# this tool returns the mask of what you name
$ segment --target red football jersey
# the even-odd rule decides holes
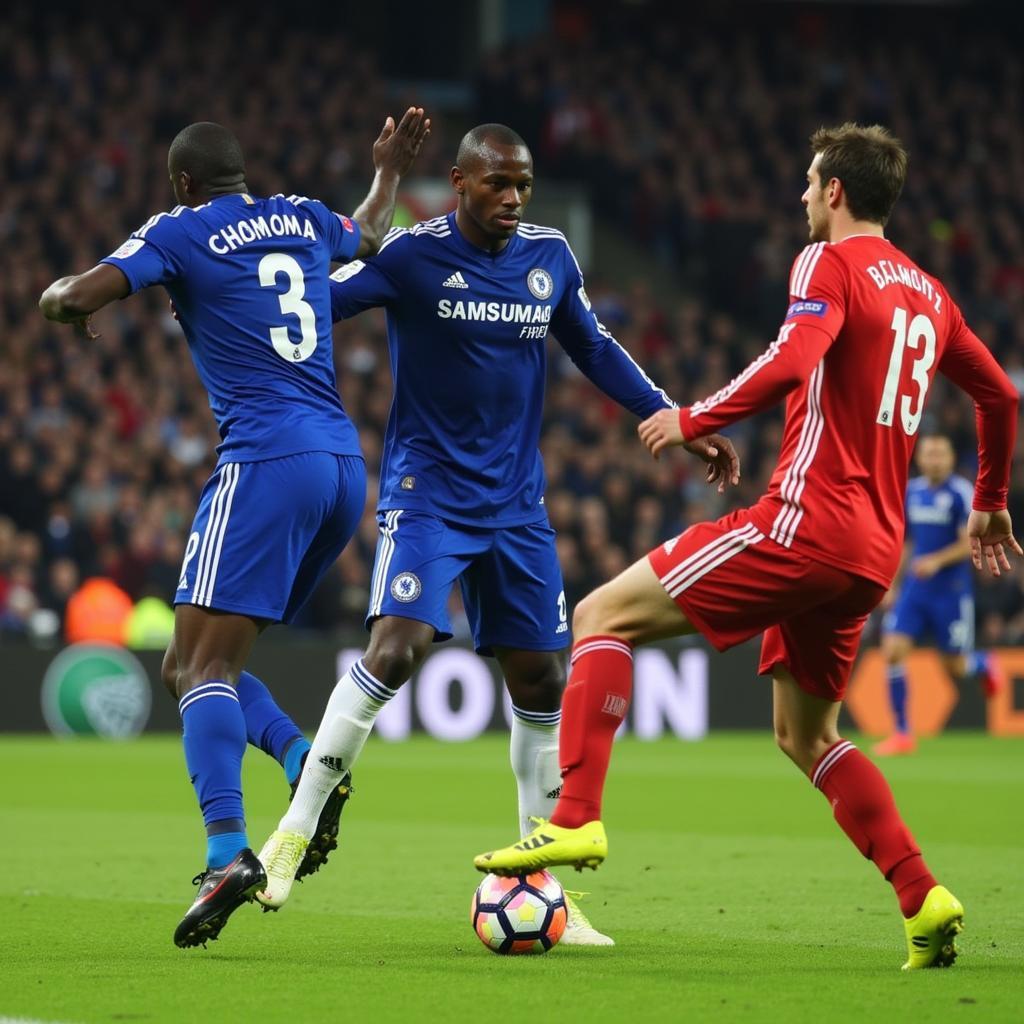
[[[812,558],[889,585],[897,568],[904,539],[904,498],[911,456],[931,382],[938,370],[970,394],[976,402],[980,461],[973,508],[985,510],[1005,509],[1016,426],[1017,391],[981,341],[969,329],[943,286],[883,237],[856,234],[834,244],[818,243],[807,246],[794,262],[790,278],[790,305],[777,339],[743,373],[716,394],[679,413],[685,439],[710,433],[788,397],[780,458],[766,495],[750,510],[751,520],[765,535]]]

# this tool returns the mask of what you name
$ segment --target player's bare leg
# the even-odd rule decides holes
[[[595,867],[607,856],[607,839],[600,819],[601,798],[615,734],[627,710],[632,688],[632,647],[638,644],[696,631],[665,591],[646,557],[582,600],[574,616],[574,644],[568,685],[563,700],[563,718],[560,741],[561,795],[549,822],[542,824],[522,841],[504,849],[479,855],[474,862],[478,870],[512,873],[560,864]]]
[[[963,906],[932,877],[914,839],[899,815],[890,787],[881,773],[853,744],[839,737],[837,726],[840,704],[803,691],[787,668],[777,664],[773,672],[774,726],[778,746],[830,801],[836,821],[863,855],[872,860],[895,890],[904,920],[909,955],[903,969],[951,965],[958,954],[953,940],[962,927]]]
[[[895,724],[894,733],[873,747],[873,753],[878,756],[892,756],[910,754],[917,749],[910,725],[908,713],[908,685],[906,667],[906,660],[913,648],[913,638],[904,633],[885,633],[881,646],[886,665],[888,691]]]
[[[773,672],[773,723],[776,741],[780,748],[804,774],[810,774],[812,768],[826,752],[840,740],[837,726],[841,702],[827,700],[807,693],[799,688],[789,671],[782,666],[776,666]]]
[[[195,880],[199,887],[198,896],[176,929],[173,941],[180,946],[193,946],[217,938],[228,917],[266,881],[262,866],[247,845],[241,789],[241,762],[246,746],[246,724],[234,686],[262,626],[250,618],[182,604],[176,608],[174,642],[175,688],[183,721],[186,762],[202,809],[207,831],[207,867]]]
[[[294,881],[315,870],[337,844],[337,815],[333,816],[334,831],[322,832],[320,825],[332,816],[328,814],[332,804],[343,803],[350,790],[351,772],[380,711],[410,677],[424,658],[434,638],[434,627],[418,620],[386,615],[372,623],[370,644],[366,652],[340,679],[333,690],[287,812],[261,850],[260,857],[267,870],[267,884],[256,896],[266,909],[278,909],[287,901]]]
[[[434,636],[434,627],[427,623],[397,616],[385,616],[378,619],[372,624],[370,642],[362,660],[364,666],[381,684],[392,690],[396,690],[408,680],[420,665],[430,649]]]

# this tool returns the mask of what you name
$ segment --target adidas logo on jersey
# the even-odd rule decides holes
[[[442,287],[462,289],[468,289],[469,285],[464,278],[461,271],[456,271],[443,282]]]

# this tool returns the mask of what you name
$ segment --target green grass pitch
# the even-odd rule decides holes
[[[891,890],[838,830],[821,796],[777,753],[768,735],[719,735],[698,744],[622,742],[615,752],[605,809],[612,858],[597,874],[562,873],[563,883],[591,890],[585,904],[595,924],[616,937],[616,949],[557,948],[545,957],[501,958],[483,949],[468,925],[469,900],[477,881],[470,855],[511,838],[516,815],[505,736],[448,746],[423,738],[399,745],[371,742],[356,775],[356,793],[343,818],[341,846],[326,869],[295,889],[290,905],[274,916],[243,906],[209,949],[177,950],[170,936],[193,891],[188,881],[202,864],[201,830],[177,737],[156,737],[125,744],[1,736],[0,1017],[66,1022],[459,1021],[829,1021],[1020,1021],[1024,987],[1024,742],[954,734],[922,743],[920,755],[883,766],[932,867],[967,906],[961,957],[954,969],[903,975],[903,931]],[[279,767],[250,750],[245,776],[251,838],[257,848],[280,813],[287,793]]]

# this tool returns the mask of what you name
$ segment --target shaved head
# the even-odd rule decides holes
[[[456,159],[457,166],[465,172],[479,164],[487,162],[487,156],[495,147],[508,148],[521,147],[528,150],[526,143],[520,135],[506,125],[495,123],[489,123],[473,127],[461,140]]]
[[[450,181],[459,198],[455,224],[470,243],[489,252],[499,252],[517,231],[522,214],[532,195],[533,181],[533,163],[529,148],[518,133],[503,124],[489,123],[474,127],[464,136],[459,147],[456,164],[450,171]]]
[[[236,192],[245,188],[245,164],[241,146],[233,133],[221,125],[210,122],[197,122],[183,129],[172,141],[168,154],[168,169],[172,179],[183,173],[188,174],[194,187],[212,195]]]

